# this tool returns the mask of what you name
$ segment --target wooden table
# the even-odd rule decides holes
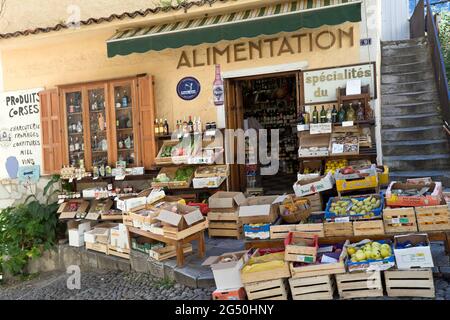
[[[129,241],[131,244],[131,234],[135,234],[174,246],[176,247],[177,266],[181,268],[184,264],[184,257],[183,246],[188,243],[190,243],[195,240],[198,240],[198,254],[200,258],[204,258],[206,249],[205,244],[204,230],[195,233],[183,239],[178,240],[165,237],[161,235],[142,230],[138,228],[127,226]]]
[[[320,238],[319,240],[321,244],[330,244],[343,243],[348,240],[353,243],[358,242],[362,240],[368,239],[375,240],[384,240],[389,239],[393,240],[395,235],[404,235],[405,233],[401,234],[378,235],[368,236],[359,236],[337,237],[328,237]],[[284,248],[284,239],[274,239],[272,240],[245,240],[245,247],[247,250],[253,248]],[[433,232],[416,232],[416,234],[427,233],[430,241],[444,241],[446,254],[450,254],[450,231],[437,231]]]

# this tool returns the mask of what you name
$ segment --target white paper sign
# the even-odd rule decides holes
[[[335,144],[337,143],[333,144],[332,150],[332,154],[340,154],[344,152],[344,145],[342,144]]]
[[[357,95],[361,94],[361,79],[356,79],[354,80],[349,80],[347,81],[346,90],[346,94],[349,95]]]
[[[311,135],[318,134],[325,134],[332,133],[332,123],[320,123],[318,124],[311,124],[310,127],[310,133]]]
[[[304,124],[306,125],[297,125],[297,131],[299,132],[306,131],[310,130],[310,125],[308,124]]]
[[[352,121],[344,121],[343,123],[342,121],[342,126],[345,127],[350,127],[354,126],[354,122]]]
[[[375,99],[375,65],[370,63],[370,64],[347,66],[348,67],[333,68],[322,70],[309,71],[304,73],[304,82],[305,104],[317,104],[337,101],[337,89],[346,87],[347,81],[356,79],[361,80],[361,86],[370,85],[370,97]]]
[[[334,222],[335,221],[337,223],[343,223],[350,222],[350,218],[348,217],[341,217],[339,218],[335,218]]]
[[[42,88],[36,88],[27,90],[8,92],[0,92],[0,106],[1,110],[0,125],[0,179],[13,179],[17,178],[18,168],[24,166],[41,165],[41,149],[40,106],[39,92],[43,90]]]

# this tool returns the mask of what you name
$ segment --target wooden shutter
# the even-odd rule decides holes
[[[155,110],[154,97],[153,76],[147,76],[143,77],[138,77],[139,115],[140,149],[142,164],[147,170],[154,166],[154,162],[156,155],[156,143],[154,130]]]
[[[54,174],[59,173],[63,163],[62,122],[62,117],[60,109],[59,98],[57,90],[48,90],[39,92],[41,109],[40,111],[41,123],[41,133],[42,155],[42,170],[43,174]]]

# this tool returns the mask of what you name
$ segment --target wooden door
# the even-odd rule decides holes
[[[64,150],[63,127],[63,121],[60,102],[59,99],[59,94],[57,89],[42,91],[39,93],[41,110],[40,109],[41,125],[42,157],[42,172],[44,175],[53,174],[58,174],[63,165]]]
[[[136,78],[113,81],[109,82],[109,118],[108,122],[111,124],[109,149],[111,150],[109,159],[113,166],[119,161],[125,161],[128,168],[129,167],[141,166],[139,139],[139,107],[138,109],[139,99],[137,93],[137,82]],[[125,104],[124,100],[125,95],[127,97]]]
[[[137,81],[138,85],[139,113],[139,147],[141,154],[140,158],[141,160],[141,165],[148,169],[154,166],[154,162],[157,150],[156,149],[155,130],[154,126],[155,120],[155,105],[154,84],[154,80],[152,76],[146,76],[142,77],[139,77]]]

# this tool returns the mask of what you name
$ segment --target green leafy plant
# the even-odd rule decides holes
[[[439,25],[439,32],[440,40],[442,47],[442,52],[446,68],[447,78],[450,79],[450,12],[442,12],[441,15],[441,21]]]
[[[24,268],[30,258],[38,257],[46,250],[50,249],[55,243],[56,239],[58,221],[57,214],[58,204],[52,201],[56,192],[60,192],[53,186],[60,181],[60,177],[55,175],[51,179],[45,187],[42,194],[46,201],[39,201],[35,194],[30,195],[23,203],[13,207],[9,207],[0,211],[0,268],[14,275],[19,275],[24,273]]]

